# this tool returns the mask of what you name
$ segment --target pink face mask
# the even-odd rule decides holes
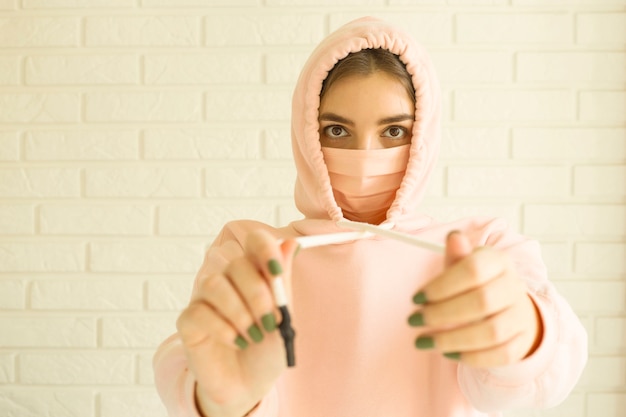
[[[378,224],[385,220],[387,211],[394,200],[397,191],[404,176],[409,157],[410,144],[395,147],[380,149],[346,149],[322,147],[323,156],[328,169],[334,196],[337,203],[341,208],[345,218],[355,221]]]

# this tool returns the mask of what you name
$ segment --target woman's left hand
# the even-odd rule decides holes
[[[421,349],[435,348],[450,358],[475,367],[493,367],[516,363],[534,352],[542,338],[542,325],[540,316],[527,291],[526,285],[518,275],[511,260],[504,252],[488,247],[472,248],[468,238],[460,233],[454,232],[447,236],[444,271],[414,296],[414,301],[422,306],[408,319],[411,326],[426,326],[433,331],[416,339],[416,346]]]

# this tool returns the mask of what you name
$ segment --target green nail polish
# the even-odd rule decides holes
[[[457,361],[460,360],[460,355],[462,355],[458,352],[448,352],[443,354],[446,358]]]
[[[279,275],[283,272],[282,268],[280,264],[277,260],[273,259],[271,259],[268,263],[268,268],[271,274],[275,276]]]
[[[425,293],[423,292],[418,292],[418,293],[414,295],[413,300],[414,303],[417,304],[424,304],[427,302]]]
[[[298,254],[302,248],[300,244],[299,243],[295,250],[293,255],[294,259]]]
[[[408,321],[410,325],[410,326],[415,327],[423,326],[424,324],[423,315],[420,313],[415,313],[409,317]]]
[[[276,329],[277,325],[275,317],[273,313],[268,313],[261,318],[261,321],[265,330],[268,332],[272,332]]]
[[[434,347],[434,342],[433,338],[429,337],[418,337],[415,342],[415,346],[419,349],[430,349]]]
[[[241,336],[239,334],[235,340],[235,343],[239,348],[243,350],[247,348],[248,346],[248,342]]]
[[[250,337],[254,342],[258,343],[263,340],[263,335],[261,331],[258,326],[255,324],[248,329],[248,333]]]

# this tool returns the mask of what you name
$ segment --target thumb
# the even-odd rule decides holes
[[[445,266],[450,266],[471,253],[473,249],[468,237],[464,234],[458,231],[451,231],[446,238],[445,259]]]
[[[300,247],[298,243],[295,239],[286,239],[281,243],[280,248],[283,259],[282,266],[283,264],[283,275],[285,282],[286,289],[289,295],[290,300],[291,298],[291,276],[293,260],[295,257]]]

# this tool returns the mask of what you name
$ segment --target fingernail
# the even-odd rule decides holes
[[[261,331],[258,326],[255,324],[248,329],[248,333],[250,337],[254,342],[258,343],[263,340],[263,335]]]
[[[447,235],[446,239],[450,238],[451,236],[455,234],[459,234],[461,232],[458,230],[454,230],[450,231]]]
[[[283,270],[280,264],[277,260],[273,259],[271,259],[268,263],[268,268],[271,274],[275,276],[280,275],[283,271]]]
[[[420,313],[414,313],[409,317],[408,321],[410,325],[410,326],[415,327],[423,326],[424,324],[423,315]]]
[[[417,304],[424,304],[427,302],[425,293],[423,292],[418,292],[418,293],[414,295],[413,300],[414,303]]]
[[[419,349],[430,349],[434,347],[434,342],[433,338],[429,337],[418,337],[415,342],[415,346]]]
[[[276,320],[274,314],[272,313],[268,313],[261,318],[261,321],[264,328],[267,332],[271,332],[275,330],[277,326]]]
[[[248,342],[241,336],[239,334],[235,340],[235,343],[239,348],[243,350],[247,348],[248,346]]]
[[[446,358],[457,361],[460,360],[460,355],[462,355],[458,352],[448,352],[443,354]]]
[[[295,258],[297,256],[301,249],[302,248],[300,244],[299,243],[295,250],[293,256]]]

